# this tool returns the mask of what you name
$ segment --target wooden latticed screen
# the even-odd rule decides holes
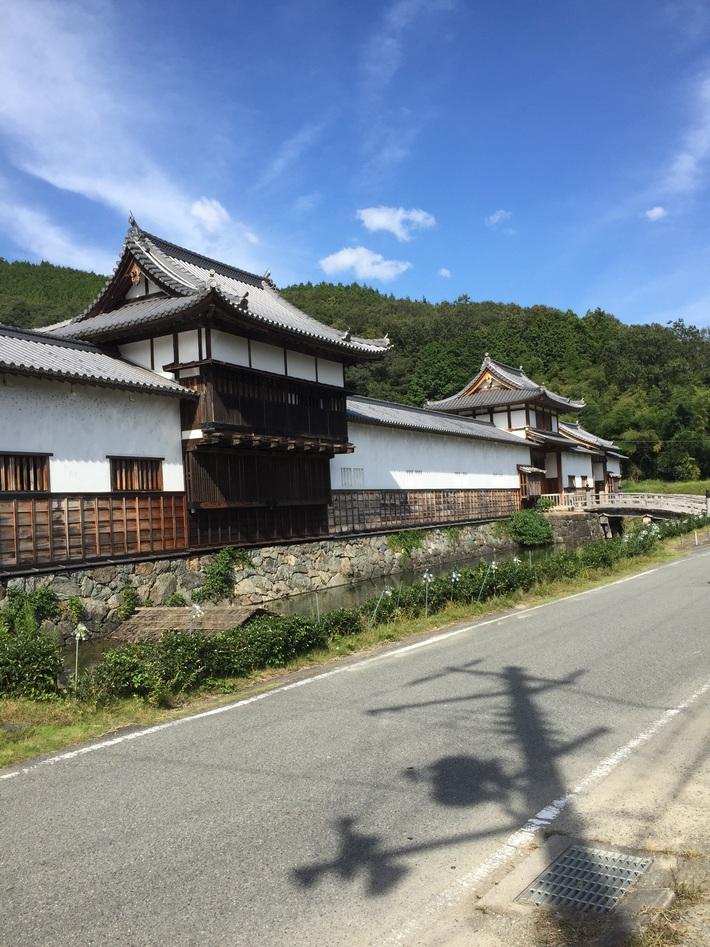
[[[0,454],[0,493],[17,492],[49,492],[49,460],[48,455],[22,454]]]

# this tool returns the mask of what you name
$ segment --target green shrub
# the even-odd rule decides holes
[[[175,592],[171,594],[162,604],[166,607],[184,607],[188,605],[187,599],[180,593]]]
[[[534,508],[536,510],[542,512],[548,511],[554,508],[556,504],[556,501],[550,497],[539,497],[536,502]]]
[[[389,534],[387,538],[388,547],[395,553],[401,553],[402,557],[405,561],[411,558],[412,552],[419,548],[423,545],[424,535],[424,531],[420,529],[412,529]]]
[[[552,527],[543,514],[536,510],[521,510],[513,513],[509,520],[510,528],[510,533],[513,539],[521,545],[527,547],[545,545],[551,543],[553,539]]]
[[[93,689],[98,699],[108,699],[114,697],[127,697],[135,695],[150,698],[159,703],[163,702],[165,688],[158,667],[156,657],[156,644],[149,642],[141,642],[124,645],[106,652],[92,672]]]
[[[140,603],[140,599],[136,590],[131,584],[125,584],[121,591],[121,604],[117,610],[117,615],[120,620],[124,621],[132,617]]]
[[[340,608],[321,616],[319,626],[327,639],[333,639],[339,637],[355,635],[361,631],[363,626],[363,619],[361,610],[357,608]]]
[[[216,553],[209,565],[204,569],[205,581],[201,587],[192,592],[192,601],[201,602],[211,601],[216,602],[233,598],[234,590],[234,570],[237,563],[247,567],[252,565],[251,557],[246,551],[232,547],[226,547]]]
[[[36,699],[46,698],[58,693],[58,679],[63,667],[58,641],[39,630],[28,621],[26,611],[31,615],[31,606],[25,605],[16,619],[15,628],[10,627],[9,616],[5,615],[0,623],[0,694]]]
[[[82,615],[82,605],[80,597],[71,597],[71,598],[61,601],[58,606],[57,616],[60,621],[65,621],[75,626],[80,622]]]
[[[21,626],[29,629],[38,627],[46,619],[56,619],[59,614],[59,601],[57,595],[49,589],[41,588],[28,592],[10,590],[8,594],[8,602],[6,610],[9,626],[13,628]]]

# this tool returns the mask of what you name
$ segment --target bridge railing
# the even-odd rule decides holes
[[[640,513],[653,511],[683,514],[701,514],[707,511],[707,502],[705,497],[697,495],[656,493],[596,493],[589,491],[584,493],[544,494],[541,499],[553,501],[553,509],[577,511],[598,509],[603,510],[618,509],[627,513],[636,510]]]

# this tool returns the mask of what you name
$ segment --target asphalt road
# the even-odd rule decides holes
[[[372,945],[423,942],[403,930],[501,845],[523,823],[710,679],[710,557],[704,553],[619,584],[366,660],[257,700],[27,771],[0,782],[0,942],[4,944]]]

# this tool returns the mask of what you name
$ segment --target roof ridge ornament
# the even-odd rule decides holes
[[[129,210],[128,222],[131,229],[139,232],[140,228],[132,211]]]

